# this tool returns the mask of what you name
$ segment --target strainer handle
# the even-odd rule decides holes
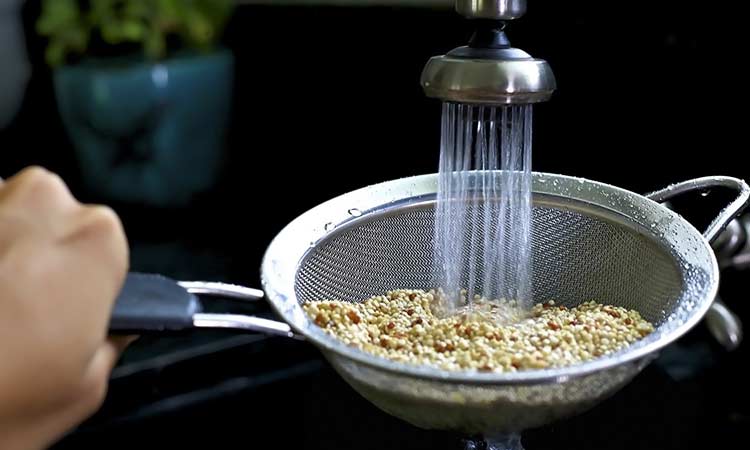
[[[246,300],[261,300],[265,294],[260,290],[222,283],[208,282],[178,282],[157,274],[149,274],[130,272],[127,277],[123,287],[116,300],[110,319],[109,328],[110,334],[158,334],[180,332],[197,328],[216,328],[258,332],[297,338],[287,323],[246,315],[204,312],[202,303],[197,295],[207,295]]]
[[[738,214],[747,206],[750,199],[750,187],[742,180],[730,177],[704,177],[668,186],[667,188],[645,195],[649,199],[659,202],[663,202],[681,194],[698,190],[704,190],[716,187],[725,187],[737,190],[739,194],[728,206],[724,208],[710,224],[703,234],[704,238],[711,244]],[[712,304],[706,316],[709,330],[716,340],[728,351],[736,349],[742,338],[742,324],[738,317],[723,304],[717,297]]]
[[[702,191],[713,188],[720,187],[724,187],[733,189],[739,192],[738,196],[726,207],[722,210],[719,214],[710,224],[703,234],[704,237],[710,244],[715,240],[732,220],[741,213],[743,209],[747,206],[750,199],[750,186],[742,180],[737,178],[720,176],[698,178],[671,185],[665,188],[646,195],[647,198],[660,203],[682,194],[694,191]]]

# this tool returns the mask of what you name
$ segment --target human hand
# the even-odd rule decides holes
[[[5,450],[45,448],[98,409],[106,393],[109,375],[121,352],[132,338],[107,338],[108,324],[114,301],[122,286],[128,267],[128,246],[120,221],[114,212],[106,207],[83,205],[75,200],[59,177],[41,168],[29,168],[0,184],[0,448]]]

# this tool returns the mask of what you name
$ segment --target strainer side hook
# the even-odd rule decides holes
[[[664,202],[679,195],[695,191],[701,191],[717,187],[723,187],[737,190],[739,194],[729,205],[722,210],[716,218],[712,221],[703,234],[704,238],[710,243],[714,242],[725,228],[746,208],[750,200],[750,187],[742,180],[730,177],[703,177],[671,185],[661,190],[653,192],[645,197],[658,202]],[[709,331],[716,340],[726,351],[733,351],[741,344],[743,334],[741,321],[717,296],[706,315],[706,319]]]

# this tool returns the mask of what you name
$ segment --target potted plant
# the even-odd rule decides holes
[[[225,134],[230,109],[233,78],[233,57],[229,51],[218,46],[219,40],[233,8],[233,0],[43,0],[41,15],[37,22],[37,32],[48,38],[46,61],[53,69],[54,88],[59,110],[66,129],[75,147],[84,181],[97,195],[114,200],[160,206],[186,205],[195,193],[202,191],[212,184],[221,166]]]

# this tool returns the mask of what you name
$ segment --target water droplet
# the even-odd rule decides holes
[[[577,181],[579,182],[577,183],[584,184],[584,179],[579,178]]]
[[[348,214],[354,217],[358,217],[362,216],[362,212],[358,209],[356,208],[352,208],[348,210]]]
[[[710,190],[705,190],[700,192],[700,196],[705,197],[706,197],[710,194]]]
[[[657,226],[657,223],[656,222],[652,222],[650,226],[653,228]]]
[[[541,178],[537,180],[539,181],[538,182],[541,184],[545,184],[547,180],[542,178]]]
[[[326,231],[330,231],[335,228],[335,224],[333,222],[329,222],[324,225],[325,232]]]

